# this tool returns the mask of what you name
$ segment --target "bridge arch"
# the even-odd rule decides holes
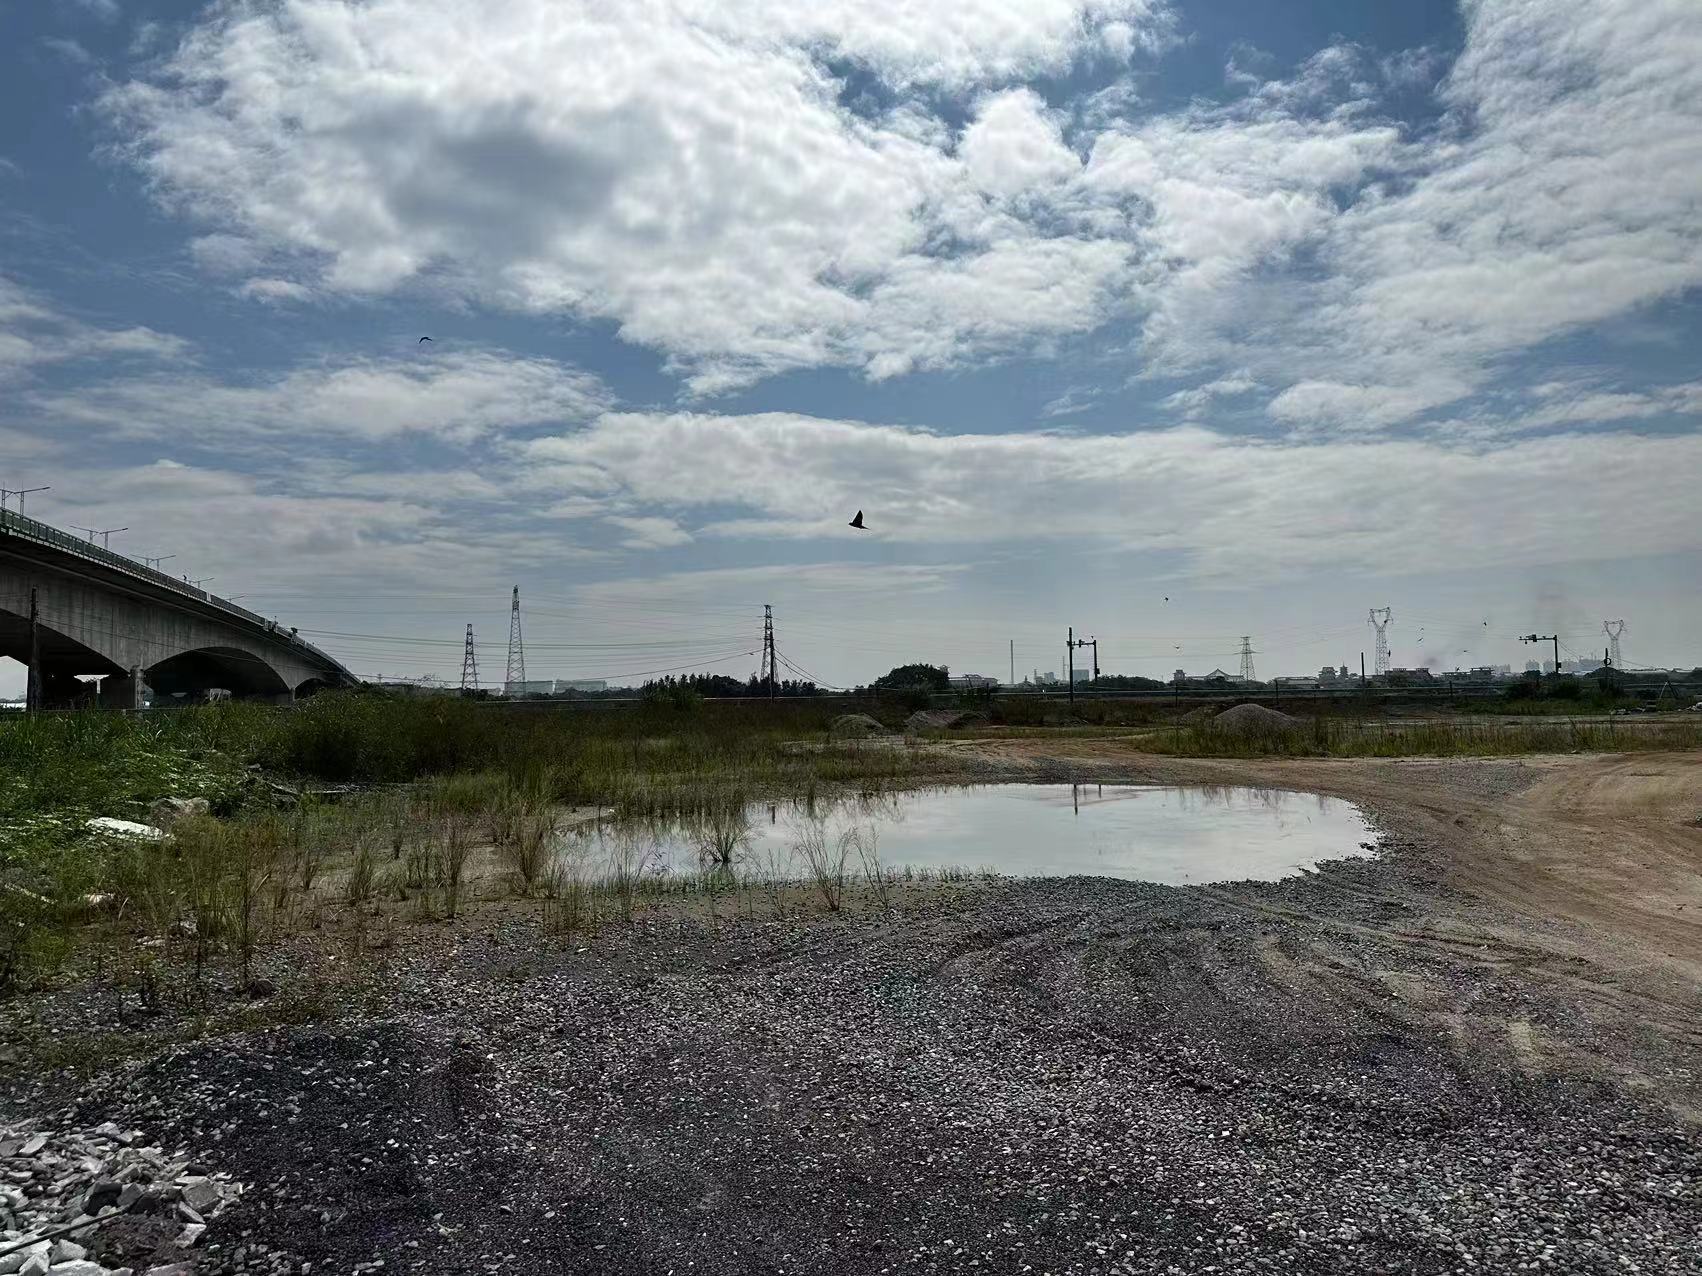
[[[228,646],[208,646],[183,651],[143,668],[145,680],[155,693],[155,702],[192,702],[205,699],[208,691],[222,690],[239,699],[291,699],[293,691],[288,681],[264,658],[240,648]]]

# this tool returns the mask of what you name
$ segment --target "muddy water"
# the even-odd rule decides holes
[[[1325,860],[1367,855],[1376,837],[1353,804],[1319,795],[1249,788],[1007,784],[911,792],[807,810],[785,804],[747,807],[733,859],[740,872],[770,878],[802,875],[802,846],[817,820],[830,848],[855,829],[849,860],[855,872],[873,835],[880,865],[890,873],[990,872],[1021,877],[1092,875],[1183,885],[1246,879],[1273,880],[1297,873]],[[694,873],[706,864],[704,823],[688,822],[587,831],[582,848],[588,859],[637,857],[650,872]]]

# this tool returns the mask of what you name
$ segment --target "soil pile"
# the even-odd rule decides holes
[[[886,734],[886,728],[877,720],[866,714],[856,713],[841,715],[833,719],[829,729],[830,739],[835,740],[857,739]]]
[[[983,714],[959,710],[921,710],[910,715],[905,722],[905,733],[916,733],[929,730],[958,729],[986,721]]]
[[[1211,726],[1239,735],[1253,735],[1290,730],[1300,726],[1299,720],[1287,714],[1255,704],[1247,703],[1228,709],[1211,720]]]

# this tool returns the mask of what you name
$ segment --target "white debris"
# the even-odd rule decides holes
[[[85,827],[92,832],[122,839],[142,841],[160,841],[165,839],[166,834],[155,826],[109,817],[93,817],[86,821]]]

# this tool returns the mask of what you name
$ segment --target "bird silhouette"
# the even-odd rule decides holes
[[[433,342],[434,339],[428,336],[422,336],[417,343],[417,344],[429,342]]]
[[[859,509],[853,519],[849,522],[848,526],[861,530],[866,530],[864,522],[864,516],[863,511]]]
[[[1168,603],[1170,600],[1168,596],[1165,596],[1163,600],[1164,602]]]

